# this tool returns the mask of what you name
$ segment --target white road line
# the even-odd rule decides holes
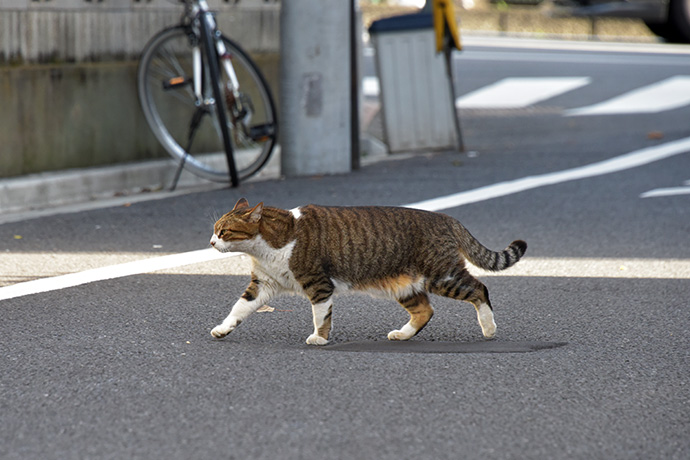
[[[617,172],[636,167],[690,151],[690,138],[689,137],[652,147],[646,148],[596,163],[563,171],[518,179],[504,182],[446,196],[423,201],[407,205],[405,207],[434,211],[456,207],[520,192],[540,187]]]
[[[643,193],[638,197],[643,198],[664,197],[690,194],[690,186],[682,186],[678,187],[674,187],[654,189],[647,192]]]
[[[685,180],[682,187],[676,187],[662,188],[654,189],[644,193],[640,194],[639,198],[662,197],[679,195],[690,194],[690,180]]]
[[[690,151],[690,137],[657,146],[643,149],[590,165],[554,173],[524,178],[492,185],[447,196],[406,205],[405,207],[436,211],[499,197],[539,187],[616,172],[636,167]],[[76,273],[20,283],[0,288],[0,300],[4,300],[33,294],[72,287],[93,282],[168,269],[198,263],[227,258],[239,255],[238,253],[220,254],[212,248],[200,250],[108,266]]]
[[[94,282],[157,271],[240,255],[239,253],[220,253],[213,248],[206,249],[164,256],[107,266],[74,273],[20,283],[0,288],[0,301],[22,296],[72,287]]]
[[[690,76],[680,76],[672,77],[662,81],[637,89],[597,104],[565,111],[563,115],[570,116],[595,115],[625,114],[640,113],[655,113],[675,109],[690,104]]]
[[[507,78],[460,97],[456,99],[456,108],[479,108],[483,109],[498,108],[522,108],[589,84],[591,80],[587,77],[549,77],[545,78]]]
[[[379,96],[380,91],[379,80],[377,77],[373,77],[364,77],[362,80],[362,91],[364,96],[375,97]]]

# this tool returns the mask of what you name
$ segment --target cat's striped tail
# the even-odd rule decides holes
[[[506,269],[519,261],[526,251],[527,245],[525,241],[519,240],[513,241],[507,248],[502,251],[492,251],[484,246],[463,227],[457,232],[460,240],[460,249],[464,256],[474,265],[485,270],[494,271],[498,271]]]

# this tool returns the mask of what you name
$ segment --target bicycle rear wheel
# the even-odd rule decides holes
[[[186,26],[175,26],[162,31],[152,38],[145,48],[139,65],[137,80],[140,102],[147,121],[157,139],[170,155],[184,164],[188,170],[209,180],[220,182],[230,182],[222,133],[215,106],[215,102],[208,64],[208,57],[202,53],[202,90],[203,100],[200,105],[196,99],[193,86],[193,47],[198,37]],[[258,171],[269,159],[277,138],[277,120],[274,101],[266,83],[256,66],[249,57],[237,44],[223,36],[223,40],[236,73],[240,87],[239,97],[233,96],[227,85],[227,77],[221,68],[221,84],[225,91],[226,120],[233,146],[235,162],[239,179],[246,179]]]

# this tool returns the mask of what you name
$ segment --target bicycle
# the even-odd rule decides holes
[[[179,24],[163,29],[151,38],[143,50],[137,73],[137,83],[140,102],[146,119],[155,136],[169,154],[179,162],[171,190],[175,188],[183,168],[210,181],[228,182],[235,188],[243,180],[258,172],[268,161],[277,139],[278,127],[274,101],[265,79],[249,56],[239,45],[222,34],[217,25],[214,13],[210,11],[206,0],[177,0],[184,5],[184,13]]]

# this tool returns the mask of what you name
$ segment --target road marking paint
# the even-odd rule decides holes
[[[372,97],[376,97],[380,95],[380,90],[379,79],[376,77],[364,77],[362,81],[362,91],[364,96]]]
[[[544,100],[551,98],[586,85],[591,81],[589,77],[554,77],[552,78],[507,78],[460,97],[456,99],[456,108],[475,108],[488,109],[523,108]]]
[[[593,164],[563,171],[509,181],[442,197],[406,205],[404,207],[437,211],[508,195],[543,186],[612,173],[640,166],[690,151],[690,137],[657,146],[646,148]],[[22,296],[72,287],[93,282],[175,268],[188,265],[238,256],[240,253],[220,253],[211,248],[206,249],[107,266],[75,273],[20,283],[0,288],[0,301]],[[686,270],[686,265],[682,265],[682,270]],[[681,265],[687,263],[680,260]],[[663,259],[660,263],[667,264]]]
[[[647,192],[643,193],[638,197],[643,198],[664,197],[690,194],[690,186],[682,186],[678,187],[674,187],[654,189]]]
[[[662,197],[690,194],[690,180],[685,180],[682,187],[678,187],[660,188],[651,190],[640,195],[639,198]]]
[[[405,207],[434,211],[451,208],[517,193],[536,188],[576,180],[613,173],[640,166],[690,151],[690,138],[685,138],[671,142],[639,150],[603,161],[584,166],[558,172],[522,178],[495,184],[407,205]]]
[[[672,110],[690,104],[690,76],[675,76],[665,80],[634,90],[614,98],[592,105],[565,111],[563,115],[570,116],[595,115],[627,114],[638,113],[657,113],[663,111]]]
[[[163,256],[102,267],[74,273],[20,283],[0,288],[0,301],[22,296],[72,287],[99,281],[169,269],[192,264],[227,258],[239,255],[241,253],[221,253],[211,248],[183,253]]]

